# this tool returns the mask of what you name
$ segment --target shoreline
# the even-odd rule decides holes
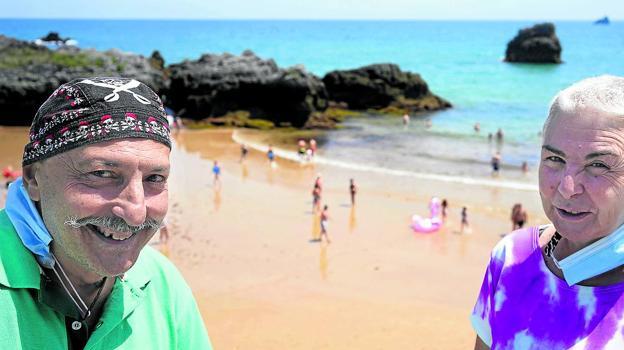
[[[172,153],[171,200],[170,219],[174,226],[171,241],[164,249],[186,277],[195,294],[215,348],[312,349],[377,348],[376,343],[388,348],[410,348],[435,349],[468,348],[474,345],[474,334],[468,319],[482,280],[490,250],[510,227],[508,216],[513,202],[522,202],[529,213],[529,224],[545,224],[537,193],[526,191],[391,176],[352,170],[319,163],[304,165],[278,157],[278,169],[271,169],[263,152],[251,149],[245,162],[239,162],[240,146],[232,140],[232,130],[183,131],[176,135],[176,145]],[[415,234],[408,226],[412,214],[426,215],[428,200],[433,195],[449,199],[449,219],[439,232],[431,234]],[[311,192],[313,180],[321,172],[324,180],[323,203],[329,204],[331,244],[314,242],[319,230],[318,217],[312,213]],[[463,204],[468,207],[472,234],[459,234],[459,213]],[[212,159],[218,159],[222,167],[221,191],[212,186]],[[355,208],[349,205],[347,185],[349,177],[355,177],[359,190]]]

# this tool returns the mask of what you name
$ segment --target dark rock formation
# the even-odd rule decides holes
[[[263,60],[246,50],[241,56],[226,54],[218,55],[206,54],[196,61],[187,61],[169,66],[170,74],[170,86],[166,94],[170,105],[182,117],[196,120],[224,115],[229,112],[240,110],[248,111],[251,117],[269,120],[277,125],[289,124],[296,127],[304,126],[312,112],[325,110],[327,103],[327,96],[325,88],[319,78],[307,72],[301,67],[279,69],[273,60]]]
[[[159,93],[165,86],[163,72],[152,67],[149,60],[142,56],[122,52],[118,50],[111,50],[104,52],[99,52],[92,49],[84,51],[74,47],[62,47],[56,50],[52,50],[27,42],[13,39],[0,35],[0,119],[4,125],[29,125],[38,108],[53,91],[61,84],[76,78],[95,76],[119,76],[132,77],[145,83]]]
[[[350,109],[360,110],[367,109],[383,109],[389,107],[394,107],[414,112],[441,109],[451,107],[450,103],[435,95],[430,92],[426,83],[419,75],[409,72],[403,72],[396,64],[375,64],[356,69],[340,71],[333,71],[326,74],[323,80],[331,101],[346,103]]]
[[[154,50],[156,51],[153,51],[149,59],[150,62],[153,67],[159,70],[164,70],[165,66],[164,67],[165,63],[164,59],[158,50]]]
[[[561,63],[561,53],[562,49],[558,38],[555,33],[555,26],[551,23],[536,24],[532,27],[523,29],[518,32],[517,36],[510,41],[507,46],[505,61],[510,62],[537,63]]]
[[[44,42],[63,43],[64,43],[71,39],[69,38],[63,38],[56,32],[50,32],[44,37],[40,38],[40,40]]]

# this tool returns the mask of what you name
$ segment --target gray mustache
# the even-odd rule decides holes
[[[142,224],[138,226],[133,226],[129,225],[122,219],[118,217],[87,217],[79,219],[75,217],[68,217],[64,224],[76,229],[89,225],[101,226],[115,231],[135,233],[148,228],[151,229],[158,229],[161,225],[161,221],[149,218]]]

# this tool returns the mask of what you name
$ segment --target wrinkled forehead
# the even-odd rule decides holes
[[[124,168],[128,171],[131,167],[149,170],[168,171],[170,164],[170,151],[169,147],[160,142],[148,139],[138,138],[126,138],[100,142],[95,144],[85,145],[65,152],[52,157],[43,161],[54,166],[61,166],[70,168],[76,166],[87,166],[102,165],[106,166]]]
[[[591,130],[610,130],[615,129],[624,130],[624,116],[606,112],[595,108],[584,107],[586,108],[578,108],[567,110],[553,110],[544,123],[543,133],[545,138],[554,131],[561,131],[570,127]]]

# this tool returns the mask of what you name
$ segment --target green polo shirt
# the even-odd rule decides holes
[[[205,327],[190,289],[174,266],[162,255],[150,247],[144,247],[135,265],[121,278],[116,279],[113,289],[106,302],[100,320],[90,336],[85,348],[89,350],[122,349],[212,349]],[[65,316],[40,301],[38,297],[41,281],[39,265],[33,255],[23,245],[4,210],[0,214],[0,349],[68,349],[68,343]]]

